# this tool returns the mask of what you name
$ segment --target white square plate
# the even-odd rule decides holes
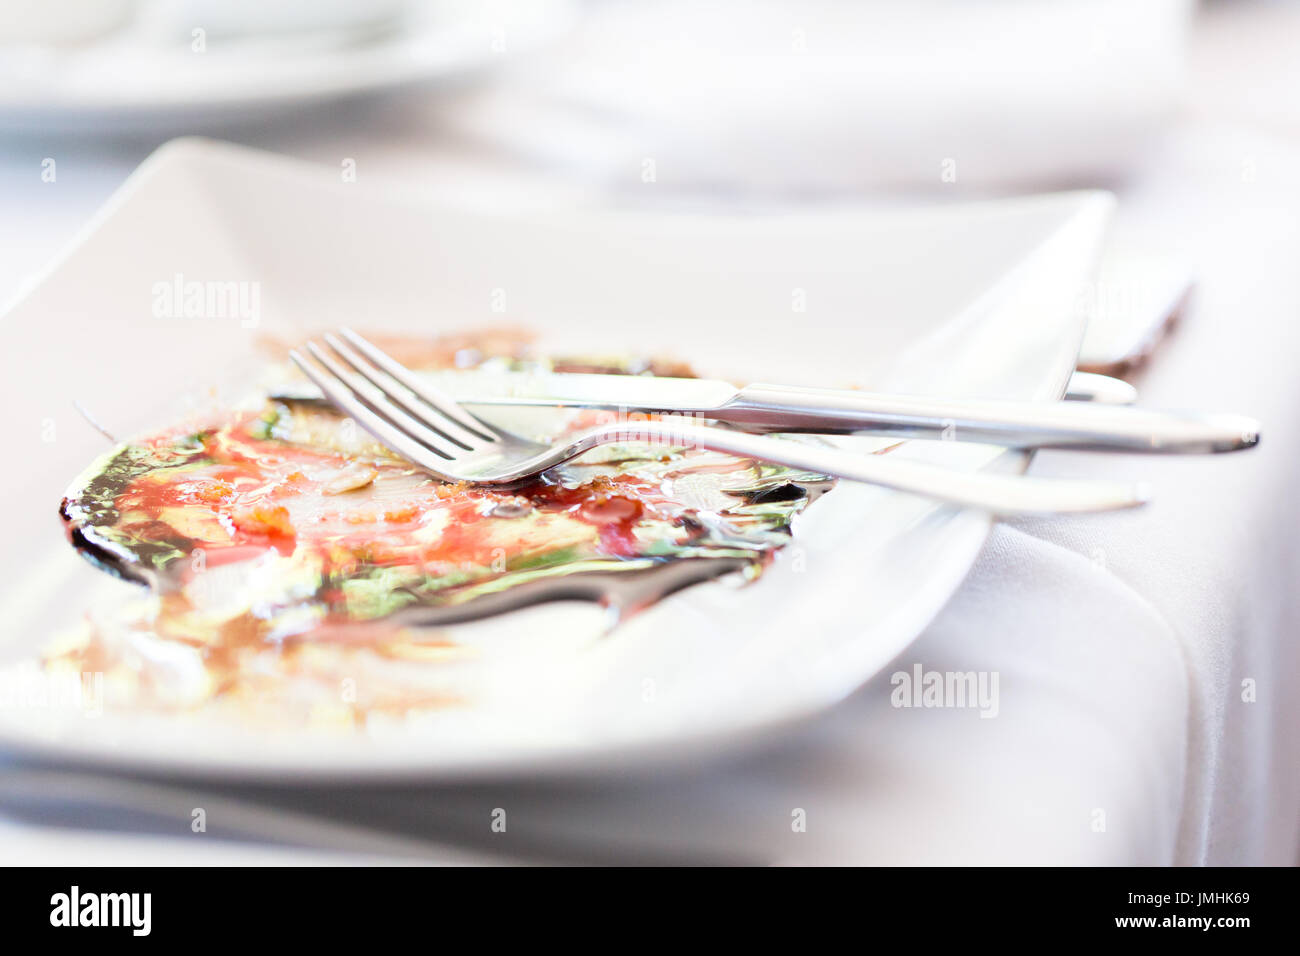
[[[536,329],[545,348],[669,353],[689,360],[704,374],[745,379],[1048,400],[1059,397],[1072,370],[1082,331],[1078,295],[1090,272],[1113,203],[1105,193],[1077,192],[971,204],[732,216],[603,211],[505,218],[339,181],[338,171],[218,143],[184,139],[168,145],[144,163],[65,254],[4,314],[5,373],[0,382],[11,448],[5,483],[10,542],[0,554],[2,661],[17,662],[100,601],[119,600],[132,586],[94,571],[63,541],[56,512],[63,489],[105,445],[72,407],[77,400],[119,436],[166,421],[192,393],[250,363],[254,335],[338,326],[436,331],[510,322]],[[596,607],[568,603],[532,609],[450,631],[481,652],[476,664],[448,674],[470,702],[429,718],[347,734],[286,728],[272,732],[210,722],[0,706],[0,740],[25,751],[116,766],[253,778],[418,776],[433,778],[604,768],[619,760],[678,759],[703,748],[738,744],[837,702],[907,646],[959,585],[988,532],[989,518],[874,488],[841,483],[799,518],[792,544],[760,579],[744,588],[709,582],[678,593],[602,636],[607,621]],[[179,275],[189,280],[256,282],[261,294],[256,330],[231,319],[159,319],[151,309],[154,287]],[[895,452],[964,468],[1024,466],[1024,455],[949,442],[912,442]]]

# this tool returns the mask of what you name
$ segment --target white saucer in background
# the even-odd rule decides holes
[[[492,67],[563,34],[574,23],[575,0],[439,0],[427,4],[385,0],[363,8],[345,0],[332,0],[317,11],[313,5],[236,4],[236,8],[196,0],[176,6],[168,4],[87,8],[81,31],[59,30],[55,19],[43,26],[17,18],[6,41],[0,29],[0,131],[43,133],[62,131],[195,131],[233,120],[244,121],[342,97],[379,92],[463,76]],[[60,0],[62,5],[103,4],[110,0]]]

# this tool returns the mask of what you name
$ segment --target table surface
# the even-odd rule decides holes
[[[875,680],[823,717],[749,752],[668,773],[534,784],[291,790],[195,786],[110,778],[10,761],[0,769],[0,839],[11,862],[299,863],[415,859],[450,863],[535,861],[808,863],[1295,863],[1300,841],[1300,699],[1288,685],[1300,672],[1300,551],[1295,544],[1300,457],[1289,439],[1300,423],[1300,380],[1282,364],[1300,352],[1300,110],[1286,95],[1297,87],[1300,9],[1278,4],[1212,6],[1193,32],[1189,104],[1160,147],[1121,183],[1118,230],[1126,243],[1193,261],[1198,283],[1193,309],[1136,382],[1147,405],[1243,411],[1264,421],[1265,441],[1249,455],[1190,460],[1041,454],[1034,473],[1140,477],[1156,484],[1158,499],[1145,510],[1097,518],[1020,521],[998,526],[969,578],[925,634]],[[410,103],[383,108],[358,107],[228,137],[329,163],[350,155],[363,175],[448,190],[508,208],[592,200],[590,190],[572,179],[484,155],[446,139],[430,112]],[[15,296],[146,154],[149,145],[72,140],[0,144],[0,298]],[[889,674],[920,664],[925,670],[997,672],[1001,712],[989,721],[974,710],[891,707]],[[205,807],[210,825],[200,841],[189,826],[193,807]],[[57,182],[41,182],[41,161],[57,158]],[[495,808],[508,811],[506,833],[489,827]]]

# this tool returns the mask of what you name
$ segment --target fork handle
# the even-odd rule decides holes
[[[1095,480],[1047,479],[982,471],[966,472],[879,454],[860,454],[773,437],[704,426],[666,422],[646,422],[633,429],[652,439],[669,441],[762,460],[931,498],[944,503],[980,509],[1004,516],[1015,515],[1098,512],[1133,507],[1147,502],[1149,495],[1145,484]]]
[[[746,387],[710,416],[734,424],[770,431],[863,432],[913,438],[943,438],[1016,447],[1156,453],[1215,453],[1249,448],[1259,441],[1259,424],[1254,420],[1241,415],[1164,412],[1121,406],[1073,402],[1039,402],[936,398],[758,384]]]

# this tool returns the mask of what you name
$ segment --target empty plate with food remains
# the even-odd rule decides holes
[[[766,463],[663,443],[607,445],[523,485],[503,489],[439,482],[390,454],[325,404],[295,395],[285,350],[319,328],[355,325],[409,367],[686,375],[1011,398],[1058,398],[1072,369],[1081,331],[1076,292],[1087,277],[1111,206],[1105,194],[1073,193],[966,205],[735,217],[611,212],[504,218],[338,183],[328,170],[221,144],[180,141],[151,158],[6,318],[6,331],[59,368],[15,368],[5,379],[6,401],[54,428],[18,450],[26,462],[17,535],[31,550],[7,553],[0,740],[24,751],[126,767],[253,778],[500,775],[679,759],[702,749],[758,742],[770,728],[815,714],[867,679],[918,634],[964,577],[989,528],[988,516]],[[918,458],[960,469],[1024,467],[1025,455],[981,446],[857,437],[833,440],[856,451]],[[610,412],[480,406],[479,413],[506,429],[548,441]],[[75,402],[113,442],[71,410]]]

